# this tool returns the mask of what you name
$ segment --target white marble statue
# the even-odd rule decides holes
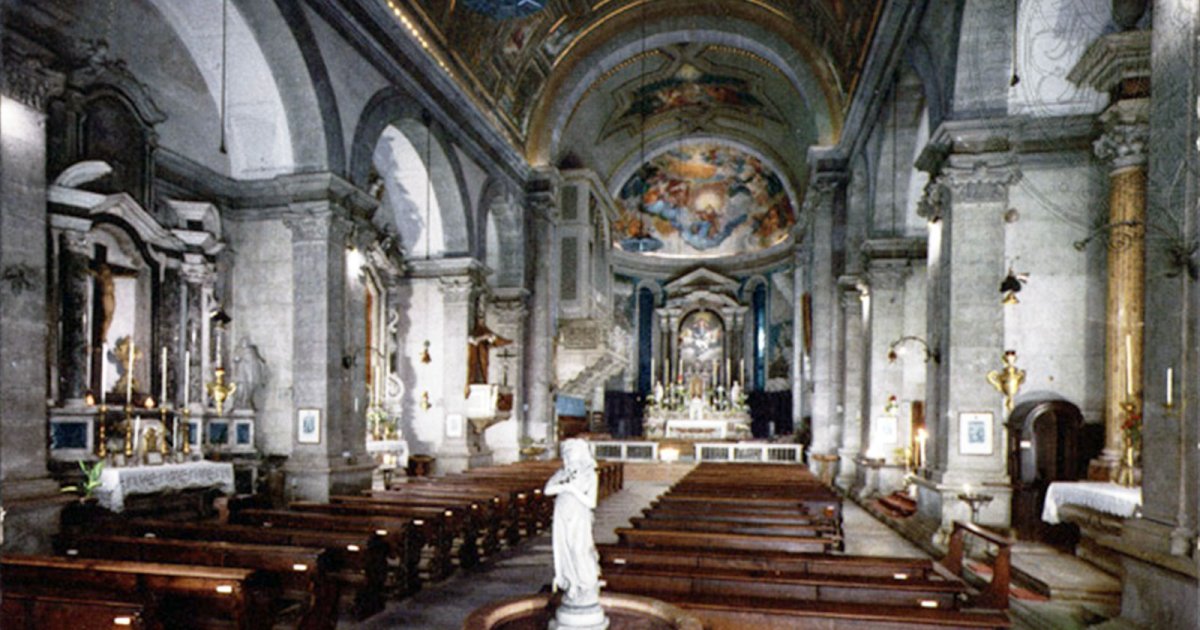
[[[554,565],[554,587],[562,593],[562,602],[550,627],[596,630],[607,628],[608,622],[599,603],[599,563],[593,537],[593,514],[598,498],[598,478],[595,462],[586,441],[579,439],[568,439],[561,444],[561,455],[564,465],[548,481],[544,490],[545,495],[555,497],[552,532]]]
[[[735,381],[731,386],[729,399],[731,408],[734,409],[741,409],[742,405],[741,396],[742,398],[742,388],[739,382]]]
[[[654,398],[656,405],[662,407],[664,400],[664,388],[662,382],[658,380],[654,387]]]
[[[243,336],[240,340],[233,359],[234,365],[234,381],[237,385],[233,398],[231,409],[238,409],[257,410],[260,406],[259,399],[259,393],[266,384],[267,376],[267,366],[256,345],[249,342],[248,338]]]

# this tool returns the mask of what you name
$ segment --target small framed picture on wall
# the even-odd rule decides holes
[[[959,417],[959,453],[965,455],[990,455],[994,452],[993,433],[993,414],[989,412],[960,412]]]
[[[311,408],[297,410],[297,429],[298,433],[297,442],[307,444],[320,444],[320,409]]]

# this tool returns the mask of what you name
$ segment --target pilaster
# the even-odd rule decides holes
[[[812,435],[811,454],[835,455],[841,439],[842,354],[841,350],[842,338],[836,282],[834,254],[840,252],[841,244],[835,244],[834,224],[837,213],[844,212],[847,176],[844,168],[820,173],[814,176],[800,214],[813,218],[811,235],[813,323],[814,338],[812,353],[813,378],[812,391]],[[817,462],[811,464],[816,470]]]
[[[839,280],[839,297],[843,336],[842,349],[843,353],[842,430],[838,454],[840,458],[837,484],[844,489],[849,489],[854,483],[857,472],[856,463],[861,452],[861,442],[864,420],[864,388],[866,376],[865,369],[865,301],[869,299],[866,286],[858,276],[842,276]]]
[[[544,440],[552,450],[556,450],[557,433],[554,407],[557,385],[553,359],[556,351],[559,277],[560,272],[557,229],[560,215],[560,191],[562,180],[557,170],[547,168],[537,172],[527,186],[526,203],[531,224],[529,231],[532,241],[527,249],[533,253],[526,259],[530,268],[531,306],[529,316],[529,333],[525,353],[527,367],[525,381],[529,406],[524,434],[535,440]]]

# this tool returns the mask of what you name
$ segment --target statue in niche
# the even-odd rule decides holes
[[[544,495],[555,497],[552,531],[554,567],[554,588],[562,593],[562,603],[555,614],[558,628],[578,627],[599,628],[607,624],[604,614],[599,605],[600,569],[592,532],[594,511],[598,498],[598,478],[595,462],[585,439],[567,439],[560,444],[563,467],[549,479],[544,489]]]
[[[492,348],[510,345],[513,341],[497,334],[487,327],[481,308],[480,312],[476,319],[476,323],[468,338],[468,386],[474,384],[488,384],[490,353]]]
[[[234,381],[238,387],[234,392],[233,403],[230,409],[242,409],[257,410],[259,406],[259,394],[266,383],[267,377],[267,366],[256,345],[250,343],[247,337],[243,336],[239,341],[233,360],[234,364]]]

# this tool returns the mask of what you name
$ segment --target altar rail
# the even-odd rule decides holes
[[[658,443],[651,441],[594,441],[589,443],[594,457],[599,460],[630,461],[642,461],[653,462],[658,460]]]
[[[744,443],[695,443],[694,448],[696,463],[732,462],[745,463],[796,464],[803,464],[804,445],[798,444]]]

